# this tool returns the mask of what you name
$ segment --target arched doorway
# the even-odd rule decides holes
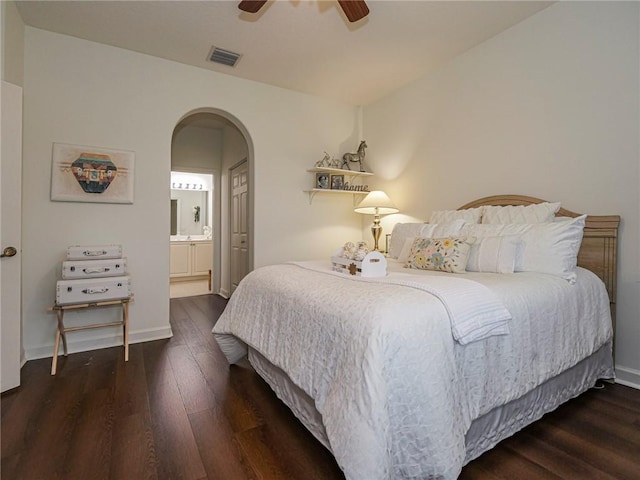
[[[213,183],[211,201],[211,231],[213,264],[211,283],[211,292],[220,294],[225,297],[229,297],[232,291],[230,273],[232,269],[231,240],[231,188],[230,174],[231,168],[246,159],[248,175],[247,184],[247,217],[248,270],[253,268],[253,148],[247,130],[239,120],[227,112],[211,108],[201,108],[187,113],[177,123],[173,133],[171,162],[172,170],[191,171],[202,173],[213,172]]]

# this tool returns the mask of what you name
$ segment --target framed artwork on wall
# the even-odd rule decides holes
[[[132,204],[134,191],[134,164],[135,156],[134,152],[87,146],[57,143],[53,143],[51,187],[51,201],[57,201]]]

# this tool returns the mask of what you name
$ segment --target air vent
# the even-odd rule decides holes
[[[209,56],[209,61],[216,63],[222,64],[227,66],[234,67],[241,56],[240,54],[219,48],[213,46],[211,52]]]

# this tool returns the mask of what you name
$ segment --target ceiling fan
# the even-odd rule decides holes
[[[368,15],[369,10],[364,0],[337,0],[345,14],[347,18],[350,22],[355,22],[363,18]],[[249,13],[257,13],[266,2],[267,4],[267,0],[242,0],[239,4],[239,9]]]

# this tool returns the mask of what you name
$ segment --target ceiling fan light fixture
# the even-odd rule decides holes
[[[260,9],[268,0],[242,0],[238,6],[239,9],[245,12],[250,13],[257,13]]]
[[[364,0],[338,0],[338,2],[341,7],[347,18],[351,23],[356,22],[367,16],[369,13],[369,9]]]
[[[351,23],[356,22],[367,16],[369,13],[369,9],[364,0],[337,0],[345,15]],[[239,3],[238,8],[243,11],[249,13],[257,13],[267,2],[267,0],[243,0]]]
[[[239,60],[242,55],[228,50],[227,50],[213,46],[208,57],[209,61],[227,66],[234,67]]]

